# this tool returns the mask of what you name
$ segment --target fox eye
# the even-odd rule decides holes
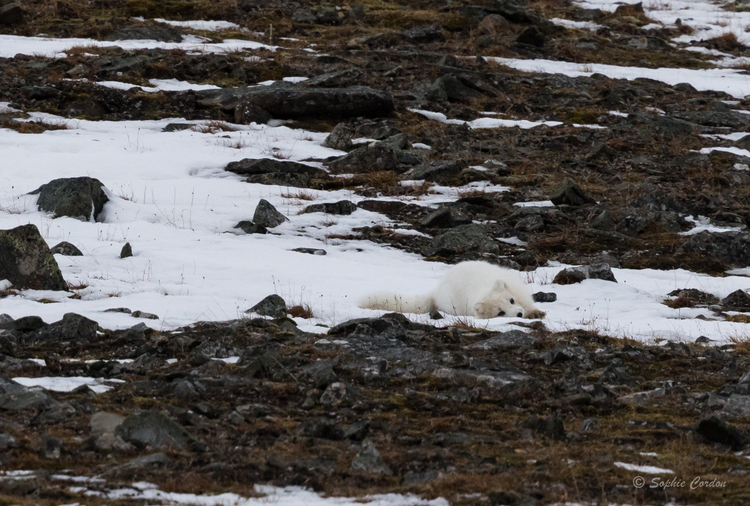
[[[510,299],[510,304],[514,304],[515,302],[513,298]]]

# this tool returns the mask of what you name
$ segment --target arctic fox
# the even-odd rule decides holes
[[[413,313],[425,313],[435,310],[458,316],[473,316],[484,319],[501,316],[512,317],[543,318],[545,314],[534,306],[532,294],[517,272],[481,261],[466,261],[458,264],[450,269],[434,290],[426,295],[408,296],[385,292],[378,292],[367,295],[358,302],[360,308]]]

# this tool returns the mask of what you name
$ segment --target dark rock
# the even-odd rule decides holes
[[[122,249],[121,248],[120,258],[125,258],[134,256],[133,255],[132,248],[129,242],[126,242]]]
[[[540,353],[540,358],[542,358],[547,366],[553,365],[571,360],[584,361],[588,360],[588,353],[584,348],[578,347],[564,346],[558,344],[552,349],[541,354]]]
[[[516,330],[512,330],[492,337],[488,339],[467,346],[467,349],[493,350],[498,349],[527,349],[533,347],[537,340],[536,338],[522,331]]]
[[[530,26],[525,29],[516,39],[516,43],[531,45],[537,47],[543,47],[546,40],[546,36],[538,28],[534,26]]]
[[[534,302],[542,303],[555,302],[557,299],[557,295],[552,292],[538,292],[533,294],[533,298]]]
[[[50,250],[52,254],[60,254],[64,256],[83,256],[83,253],[74,245],[66,241],[62,241],[55,246]]]
[[[15,437],[10,434],[6,433],[0,433],[0,451],[6,451],[9,449],[18,447],[18,443]]]
[[[298,436],[335,440],[339,440],[343,439],[343,432],[336,424],[333,420],[328,420],[323,418],[305,419],[299,426],[296,432]]]
[[[471,217],[461,213],[452,207],[443,207],[420,219],[419,224],[425,227],[432,228],[452,228],[461,225],[470,224],[472,221]]]
[[[355,423],[345,428],[343,435],[344,439],[355,441],[361,441],[367,436],[370,431],[370,427],[371,425],[369,421],[365,420]]]
[[[75,343],[79,343],[93,341],[97,340],[98,323],[85,317],[74,313],[66,313],[61,320],[48,325],[40,330],[38,336],[39,340],[44,341],[69,341]]]
[[[407,30],[402,33],[403,37],[409,41],[415,43],[444,42],[445,38],[442,32],[442,28],[439,22],[436,22],[431,25],[419,27]]]
[[[25,98],[32,100],[46,100],[56,98],[61,95],[60,90],[50,86],[27,86],[20,89]]]
[[[252,221],[245,220],[241,221],[234,226],[234,228],[238,228],[242,230],[248,234],[266,234],[267,230],[265,226],[253,223]]]
[[[573,12],[573,19],[581,21],[598,21],[604,18],[605,14],[602,10],[597,8],[591,9],[578,9]]]
[[[297,376],[298,380],[311,383],[313,387],[320,389],[324,389],[330,384],[338,380],[338,379],[332,368],[332,363],[330,359],[322,359],[302,368],[300,372]]]
[[[271,204],[266,199],[261,199],[256,208],[252,221],[256,224],[269,228],[273,228],[280,225],[286,221],[289,221],[287,217],[282,214]]]
[[[727,232],[718,234],[707,232],[701,232],[690,236],[684,244],[677,250],[676,254],[697,254],[731,267],[744,267],[750,264],[750,233],[744,232]]]
[[[592,432],[598,430],[600,426],[599,421],[595,418],[587,418],[582,421],[580,425],[580,432]]]
[[[197,102],[200,106],[209,108],[218,106],[227,111],[234,111],[238,105],[254,105],[268,112],[273,118],[290,119],[308,117],[335,117],[380,116],[389,114],[394,108],[393,98],[387,93],[364,86],[356,86],[345,88],[314,88],[290,85],[262,86],[246,88],[228,88],[217,90],[197,91]]]
[[[253,123],[262,124],[266,124],[273,119],[272,115],[267,111],[257,104],[253,102],[241,101],[234,107],[234,122],[238,124],[249,124]]]
[[[457,78],[450,74],[446,74],[437,79],[430,88],[426,96],[427,99],[439,102],[459,102],[468,103],[476,99],[486,96],[479,91],[471,87],[467,86]]]
[[[397,171],[399,166],[399,161],[396,151],[393,147],[377,143],[358,148],[343,156],[326,164],[333,172],[343,173],[364,173],[382,171]]]
[[[337,407],[343,405],[351,405],[354,400],[356,395],[352,387],[341,381],[330,383],[323,393],[320,398],[320,404],[329,408]]]
[[[617,281],[613,273],[609,264],[601,262],[603,263],[592,263],[587,269],[588,279],[597,279],[614,282],[616,283]]]
[[[18,3],[12,2],[3,2],[0,6],[0,25],[9,27],[21,25],[25,22],[25,12]]]
[[[261,315],[270,316],[276,318],[281,318],[286,316],[287,312],[287,308],[286,303],[283,298],[275,294],[273,294],[268,296],[251,308],[248,312],[254,312]]]
[[[489,237],[484,227],[477,224],[466,224],[451,229],[445,233],[433,238],[428,246],[422,253],[425,257],[437,256],[452,256],[475,251],[481,253],[498,254],[500,250],[499,245]]]
[[[157,320],[159,319],[158,315],[138,310],[136,310],[131,313],[131,317],[149,319],[153,320]]]
[[[635,125],[642,134],[647,135],[657,134],[662,135],[667,138],[676,138],[694,135],[698,129],[693,123],[667,116],[661,116],[653,114],[635,113],[628,115],[627,121],[631,124]]]
[[[549,196],[550,200],[557,206],[562,205],[580,206],[589,203],[594,203],[595,201],[587,196],[585,193],[577,184],[570,180],[565,180],[556,187]]]
[[[498,14],[489,14],[480,22],[477,28],[480,34],[492,36],[492,37],[501,36],[512,33],[513,29],[511,23],[504,17]]]
[[[120,29],[107,36],[105,40],[109,41],[128,40],[153,40],[167,42],[181,42],[183,38],[180,31],[170,26],[131,26]]]
[[[726,311],[731,311],[750,312],[750,296],[743,290],[736,290],[728,295],[727,297],[721,300],[722,309]]]
[[[104,190],[104,186],[99,180],[88,177],[78,177],[74,178],[64,178],[53,180],[35,190],[32,194],[40,194],[37,203],[40,210],[53,213],[55,217],[67,216],[86,221],[95,221],[102,210],[105,203],[109,200]]]
[[[64,280],[52,253],[35,225],[28,224],[8,230],[0,230],[0,279],[7,279],[17,288],[24,289],[47,290],[67,290],[67,284]]]
[[[558,273],[553,280],[554,284],[564,285],[569,284],[579,283],[586,279],[599,279],[613,282],[617,282],[609,264],[602,262],[586,266],[571,268],[566,268]]]
[[[124,440],[139,447],[148,446],[158,449],[166,449],[171,448],[187,450],[193,440],[183,427],[182,427],[160,411],[150,410],[141,414],[128,416],[115,430],[115,434]]]
[[[322,256],[327,254],[326,250],[321,249],[309,248],[295,248],[290,251],[293,251],[308,254],[318,255]]]
[[[351,133],[347,124],[342,122],[343,123],[338,123],[324,141],[323,146],[338,150],[347,151],[353,146]]]
[[[745,445],[748,441],[746,437],[736,429],[714,415],[699,421],[694,429],[696,433],[700,435],[709,441],[728,445],[734,448],[739,448]]]
[[[426,163],[418,165],[403,174],[402,178],[409,180],[425,180],[433,182],[439,182],[447,178],[458,176],[465,167],[465,163],[460,161],[431,161]]]
[[[0,408],[7,410],[16,410],[20,411],[29,410],[37,410],[46,408],[55,403],[46,394],[40,391],[28,391],[25,389],[16,393],[7,393],[0,395]]]
[[[336,215],[350,215],[359,208],[352,202],[348,200],[344,200],[333,203],[314,204],[304,208],[303,213],[314,213],[319,212]]]
[[[42,439],[42,444],[41,457],[48,459],[60,459],[63,449],[63,443],[61,439],[45,435]]]
[[[36,331],[48,325],[38,316],[26,316],[28,317],[23,317],[3,323],[1,327],[11,330],[15,330],[23,333]]]
[[[734,129],[746,128],[750,123],[750,118],[743,114],[729,110],[727,111],[688,111],[675,114],[675,117],[697,124],[713,127],[722,127]]]
[[[372,474],[391,476],[393,472],[383,461],[373,443],[369,439],[362,442],[361,448],[352,461],[351,468],[352,471],[359,471]]]
[[[552,439],[561,440],[565,438],[565,433],[563,420],[553,414],[545,418],[540,418],[536,415],[532,415],[523,422],[523,427],[530,429],[539,434],[543,435]]]
[[[230,162],[225,168],[225,170],[240,175],[257,175],[271,173],[298,174],[317,175],[324,172],[320,169],[296,162],[287,161],[283,161],[271,158],[262,158],[260,159],[245,159],[235,162]]]
[[[361,82],[362,71],[356,67],[346,69],[324,74],[307,80],[300,83],[300,85],[305,87],[336,88],[345,88],[349,86],[355,85]]]
[[[169,123],[164,127],[163,132],[175,132],[187,130],[191,129],[194,125],[190,123]]]
[[[434,310],[429,313],[430,319],[434,320],[438,320],[443,319],[443,315],[438,311],[436,310]]]
[[[158,467],[162,467],[172,462],[172,459],[163,453],[160,452],[133,459],[118,467],[121,469],[140,469]]]

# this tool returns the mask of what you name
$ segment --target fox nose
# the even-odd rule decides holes
[[[505,311],[501,310],[500,310],[497,316],[500,317],[504,316],[505,315]]]
[[[523,317],[523,313],[521,312],[520,311],[517,315],[517,317]]]

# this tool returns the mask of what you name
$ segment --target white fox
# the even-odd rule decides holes
[[[511,317],[544,318],[544,313],[535,307],[532,295],[528,287],[521,279],[518,272],[480,261],[466,261],[458,264],[451,268],[435,289],[428,294],[413,296],[403,295],[387,292],[376,292],[363,297],[359,302],[360,308],[412,313],[426,313],[435,310],[458,316],[472,316],[485,319],[501,316]]]

